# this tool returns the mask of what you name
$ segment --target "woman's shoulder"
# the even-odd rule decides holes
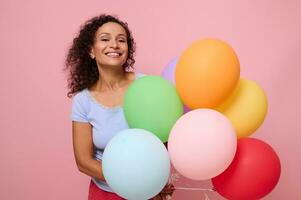
[[[88,97],[87,96],[86,92],[87,90],[85,89],[75,94],[72,99],[72,111],[71,118],[73,121],[88,122],[88,120],[87,116],[91,109],[90,108],[90,102]]]
[[[88,95],[88,89],[84,89],[76,93],[73,97],[73,101],[85,102],[89,100]]]

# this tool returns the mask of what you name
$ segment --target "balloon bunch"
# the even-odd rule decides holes
[[[195,180],[206,180],[211,179],[215,190],[226,199],[240,199],[247,200],[260,199],[272,191],[280,178],[280,161],[274,150],[266,143],[258,139],[248,138],[263,122],[267,112],[267,99],[261,87],[253,81],[240,78],[240,66],[238,58],[233,49],[225,42],[215,39],[205,39],[195,42],[184,51],[179,58],[174,59],[163,71],[162,76],[145,76],[137,80],[130,85],[125,95],[124,102],[124,114],[130,128],[116,135],[108,144],[103,154],[103,169],[106,180],[110,187],[121,196],[127,199],[150,199],[160,192],[168,181],[170,170],[170,160],[178,172],[185,177]],[[168,152],[164,146],[164,142],[168,142]]]
[[[184,51],[181,56],[171,61],[162,72],[162,76],[174,84],[182,100],[192,111],[185,114],[176,122],[171,131],[168,142],[168,149],[173,165],[183,176],[195,180],[202,180],[211,179],[215,190],[226,199],[241,199],[246,200],[259,199],[271,192],[279,180],[281,169],[279,158],[271,146],[261,140],[247,137],[256,131],[264,121],[267,111],[267,99],[263,90],[256,82],[240,77],[240,67],[237,55],[229,45],[221,40],[211,39],[206,39],[195,42]]]

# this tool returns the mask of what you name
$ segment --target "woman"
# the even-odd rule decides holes
[[[68,96],[73,98],[71,119],[72,117],[73,145],[75,158],[79,171],[91,177],[92,177],[89,190],[89,200],[116,199],[123,199],[112,191],[110,187],[106,184],[102,169],[101,163],[103,151],[106,145],[111,138],[120,131],[128,128],[123,113],[122,104],[124,95],[127,88],[133,81],[142,75],[132,72],[134,61],[135,43],[127,24],[117,18],[110,15],[101,15],[91,19],[84,24],[69,50],[66,61],[66,68],[69,72],[68,85],[69,89]],[[169,185],[153,199],[164,199],[174,191],[173,187]]]

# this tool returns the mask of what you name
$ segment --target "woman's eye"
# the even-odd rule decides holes
[[[109,41],[109,39],[105,38],[101,38],[101,41]]]
[[[118,42],[124,43],[127,41],[122,39],[117,41],[120,41]]]

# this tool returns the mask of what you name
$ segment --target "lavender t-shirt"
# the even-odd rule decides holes
[[[73,97],[72,104],[72,110],[71,117],[72,121],[88,123],[92,124],[92,132],[94,148],[94,157],[98,160],[102,160],[103,152],[109,140],[121,131],[129,128],[124,116],[123,110],[122,106],[111,107],[107,107],[103,105],[96,101],[90,93],[88,89],[84,89]],[[99,180],[95,178],[92,178],[95,184],[100,188],[106,191],[112,192],[112,189],[108,186],[106,182]],[[138,73],[136,75],[136,79],[137,79],[145,75]]]

